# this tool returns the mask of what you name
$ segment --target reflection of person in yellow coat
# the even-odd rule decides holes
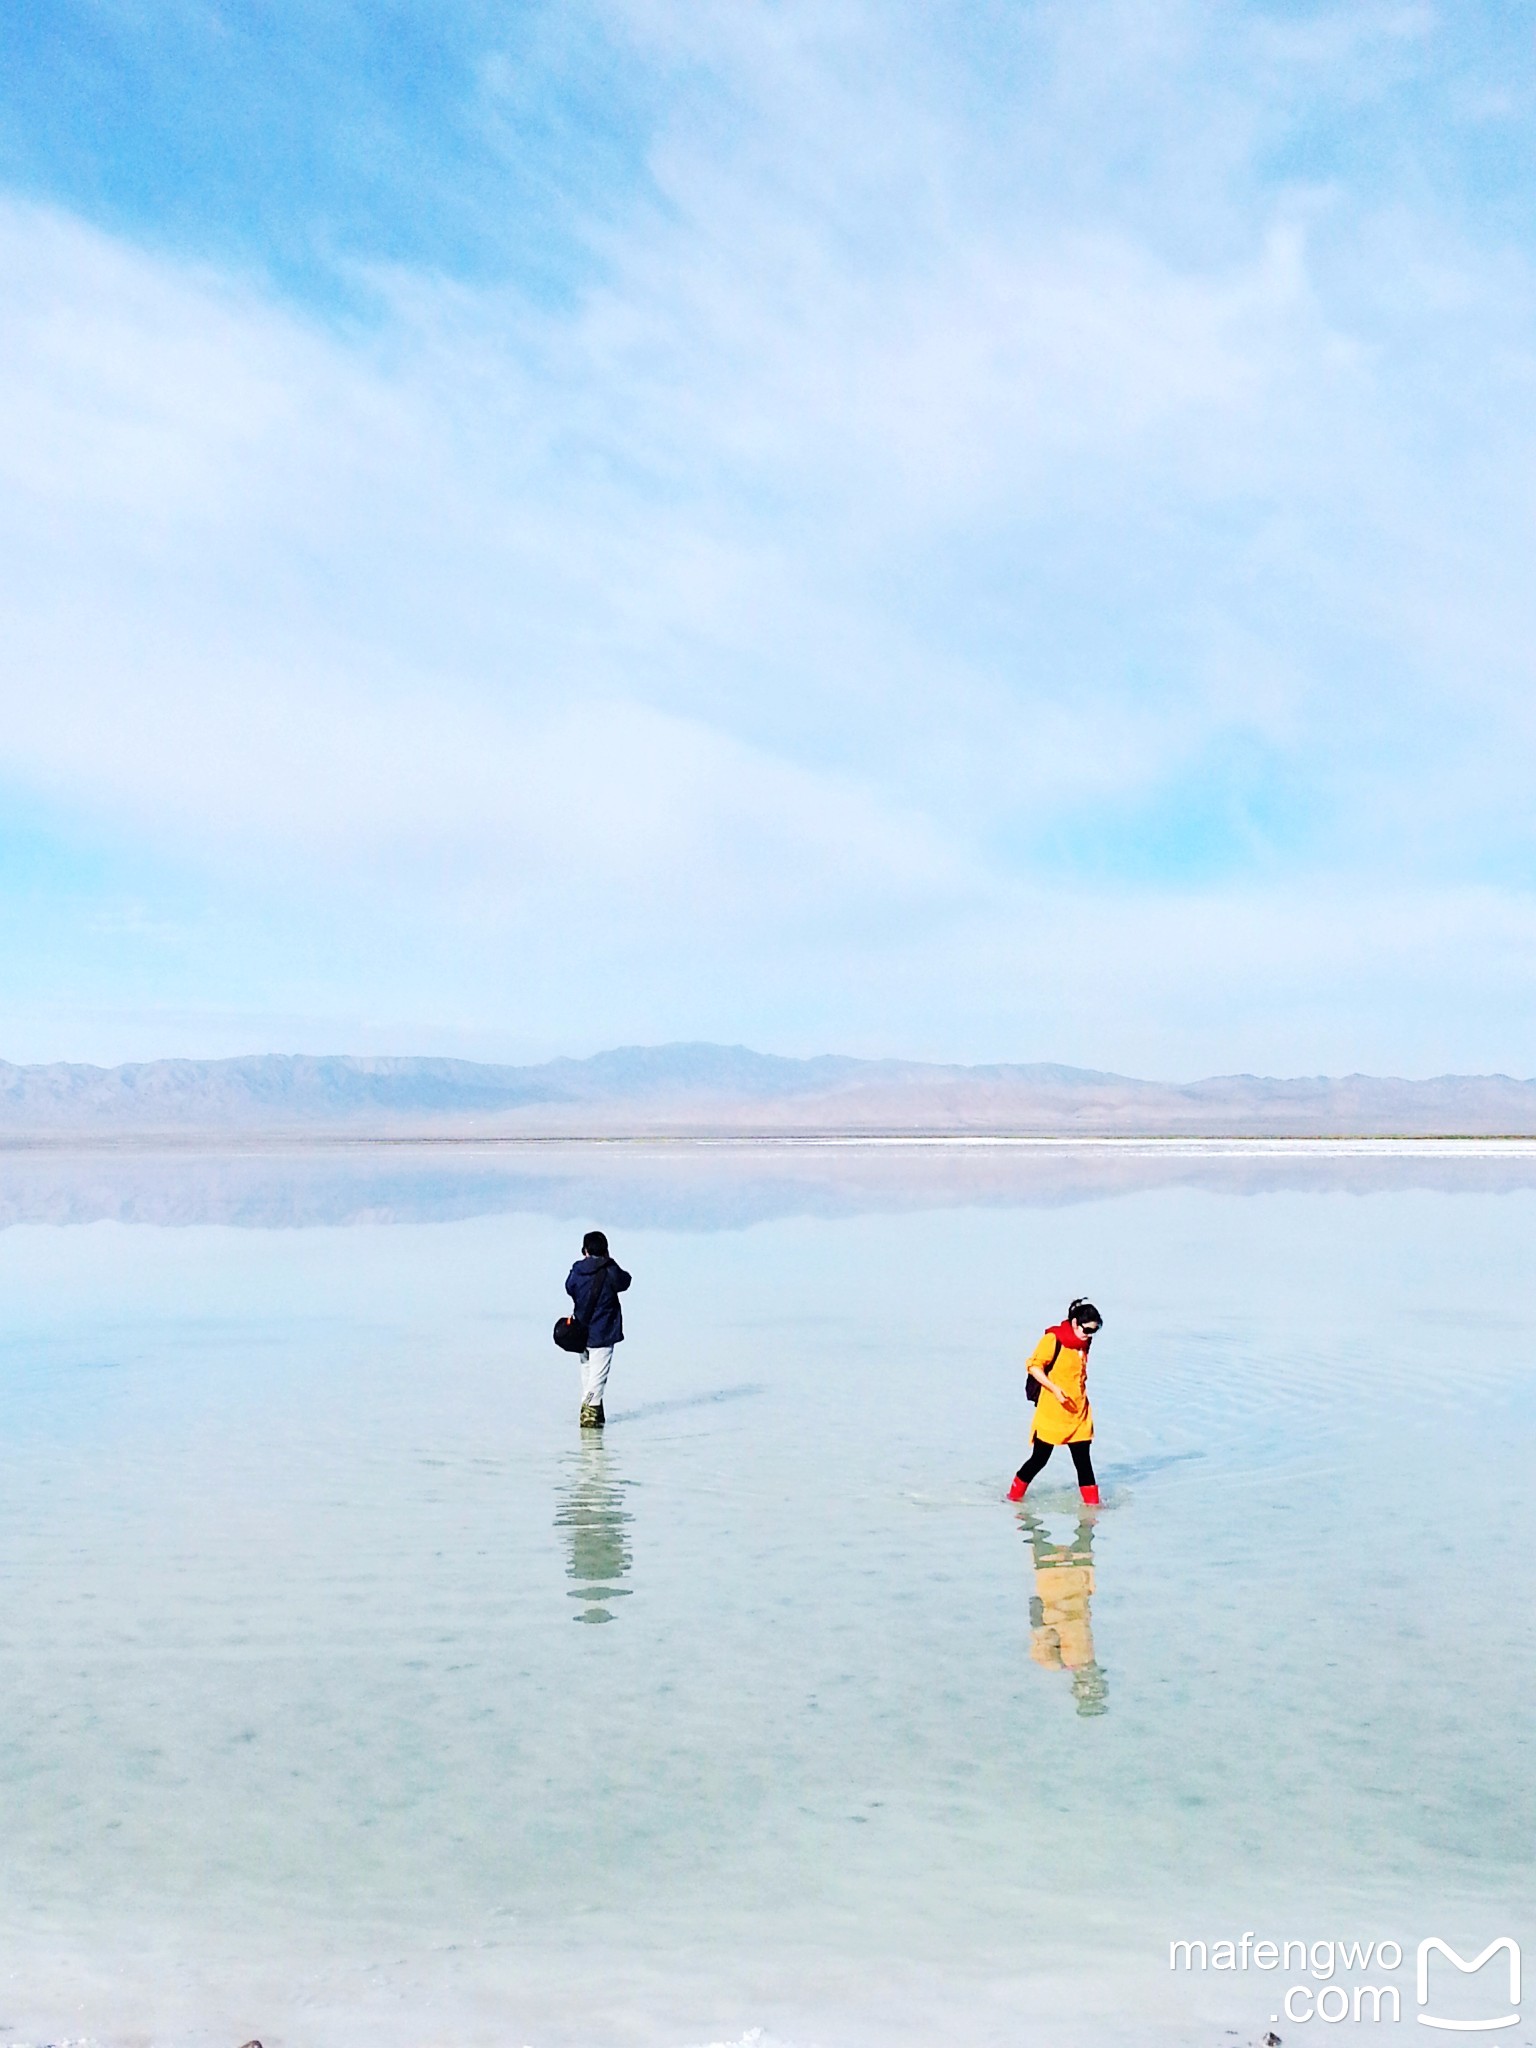
[[[1031,1543],[1035,1570],[1035,1592],[1031,1600],[1031,1659],[1044,1668],[1069,1670],[1078,1715],[1093,1716],[1108,1712],[1107,1681],[1096,1660],[1091,1621],[1091,1599],[1095,1584],[1092,1554],[1094,1530],[1091,1518],[1081,1518],[1073,1541],[1055,1544],[1040,1519],[1027,1510],[1021,1519]]]
[[[1045,1332],[1027,1364],[1032,1399],[1036,1401],[1031,1454],[1014,1478],[1006,1497],[1011,1501],[1022,1500],[1031,1481],[1046,1464],[1058,1444],[1068,1445],[1084,1503],[1097,1507],[1099,1496],[1089,1448],[1094,1431],[1087,1391],[1088,1352],[1094,1336],[1102,1326],[1102,1317],[1092,1303],[1080,1298],[1073,1301],[1063,1322]]]

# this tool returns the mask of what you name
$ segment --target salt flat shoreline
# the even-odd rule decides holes
[[[622,1227],[718,1228],[792,1214],[828,1217],[906,1208],[944,1208],[990,1202],[1037,1209],[1174,1188],[1231,1193],[1536,1192],[1536,1139],[1061,1136],[1056,1134],[536,1137],[294,1136],[266,1135],[0,1145],[0,1231],[18,1223],[123,1222],[287,1227],[361,1221],[422,1222],[508,1213],[599,1214]]]
[[[757,1152],[867,1149],[1097,1151],[1175,1156],[1292,1156],[1297,1155],[1536,1156],[1536,1134],[1436,1133],[1088,1133],[891,1131],[805,1132],[673,1131],[632,1132],[248,1132],[74,1133],[0,1133],[0,1154],[290,1154],[433,1149],[494,1154],[527,1149],[618,1148],[633,1150],[734,1150]]]

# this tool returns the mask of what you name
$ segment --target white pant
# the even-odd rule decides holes
[[[592,1347],[580,1354],[581,1384],[581,1399],[583,1407],[601,1405],[615,1347],[611,1345]]]

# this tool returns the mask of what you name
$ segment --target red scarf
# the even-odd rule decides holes
[[[1057,1339],[1063,1348],[1069,1348],[1086,1354],[1091,1337],[1086,1339],[1077,1335],[1069,1318],[1061,1324],[1050,1329],[1047,1334]]]

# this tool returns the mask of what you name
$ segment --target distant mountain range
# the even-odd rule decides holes
[[[217,1137],[523,1137],[936,1135],[1149,1136],[1536,1135],[1536,1080],[1495,1076],[1448,1076],[1422,1081],[1369,1077],[1270,1079],[1243,1074],[1174,1085],[1051,1064],[965,1066],[827,1056],[796,1060],[711,1044],[674,1044],[517,1067],[441,1059],[262,1055],[224,1061],[166,1060],[107,1068],[76,1064],[0,1065],[0,1142]]]

